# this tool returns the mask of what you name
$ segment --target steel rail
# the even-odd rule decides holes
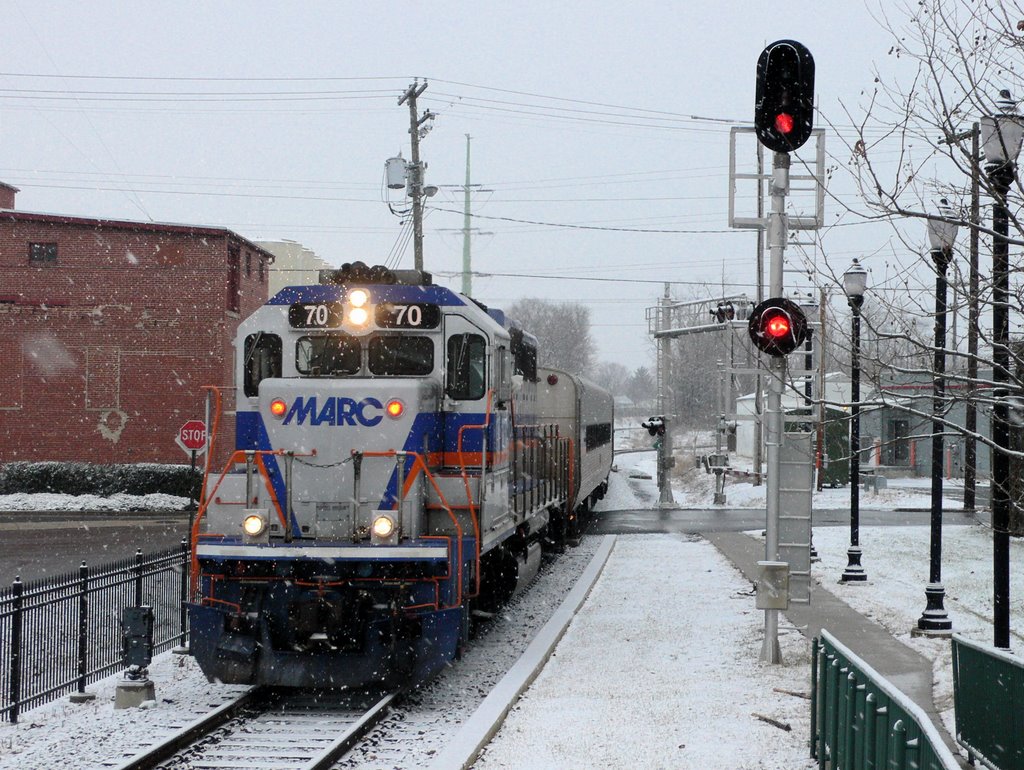
[[[332,744],[311,760],[309,764],[304,766],[303,770],[327,770],[334,765],[337,760],[352,749],[367,732],[380,723],[389,712],[392,705],[399,696],[400,692],[393,692],[386,695],[353,724]]]
[[[265,690],[259,687],[253,687],[234,700],[226,703],[209,713],[202,716],[167,738],[117,766],[115,770],[148,770],[161,762],[168,760],[183,749],[195,743],[228,721],[238,716],[241,711],[254,706],[267,696]]]

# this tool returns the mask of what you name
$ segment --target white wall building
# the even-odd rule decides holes
[[[299,243],[288,240],[278,241],[258,241],[257,245],[274,255],[276,259],[270,269],[268,294],[271,298],[284,287],[294,285],[314,285],[319,283],[319,270],[334,269],[332,266],[316,255],[313,251]]]
[[[737,424],[737,454],[748,457],[753,457],[755,417],[755,395],[751,393],[737,398],[736,404]],[[848,414],[851,397],[851,385],[848,374],[833,372],[825,375],[825,400],[830,409],[836,409]],[[805,399],[788,387],[783,395],[782,404],[783,410],[787,412],[805,406]],[[762,395],[762,410],[766,409],[767,395],[766,390]]]

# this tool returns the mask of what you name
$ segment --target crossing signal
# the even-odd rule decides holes
[[[710,311],[713,319],[719,323],[734,320],[736,316],[735,307],[731,302],[727,302],[723,303],[719,303],[716,308]]]
[[[646,428],[651,436],[664,436],[665,430],[664,418],[661,416],[654,416],[641,423],[642,427]]]
[[[793,302],[784,298],[769,298],[756,306],[752,312],[748,325],[749,336],[758,349],[773,356],[785,356],[791,353],[804,342],[807,336],[807,319],[801,308]]]
[[[799,42],[791,40],[779,40],[767,46],[761,54],[757,64],[755,107],[755,128],[758,139],[766,147],[775,152],[790,152],[802,146],[810,136],[813,126],[814,60],[808,49]]]

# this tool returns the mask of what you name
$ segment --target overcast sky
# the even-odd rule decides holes
[[[358,259],[380,264],[401,253],[401,267],[413,266],[400,219],[388,210],[381,185],[384,160],[400,151],[409,158],[409,112],[397,99],[415,77],[430,83],[419,104],[438,115],[421,146],[429,183],[441,187],[426,220],[425,265],[444,284],[460,286],[466,134],[472,134],[473,228],[473,269],[492,276],[474,278],[474,296],[498,307],[523,296],[578,301],[589,305],[600,358],[634,367],[651,351],[643,309],[656,303],[664,280],[684,299],[755,290],[755,235],[728,229],[728,127],[752,121],[756,60],[766,43],[786,37],[806,44],[816,59],[818,106],[825,118],[848,128],[839,100],[855,108],[876,67],[892,71],[891,35],[873,18],[875,3],[834,2],[751,3],[580,2],[280,3],[259,2],[85,3],[7,0],[0,63],[0,179],[19,187],[18,207],[24,210],[226,226],[249,238],[298,240],[332,264]],[[831,270],[841,273],[855,256],[894,252],[891,230],[851,225],[830,231],[823,240]],[[834,162],[844,166],[850,154],[831,133],[826,140]],[[787,288],[811,289],[808,278],[787,273]],[[827,222],[852,222],[830,203]],[[741,163],[753,163],[754,144],[743,144]],[[852,203],[850,186],[836,182],[835,192]]]

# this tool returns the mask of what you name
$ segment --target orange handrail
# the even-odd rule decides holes
[[[481,449],[482,467],[486,457],[487,447],[487,438],[486,429],[490,426],[493,389],[488,389],[484,423],[477,425],[461,425],[457,435],[457,452],[459,459],[462,479],[463,479],[472,522],[474,527],[475,539],[475,584],[473,597],[478,596],[480,592],[481,539],[479,521],[479,513],[474,503],[466,469],[466,465],[463,450],[463,434],[466,429],[479,429],[483,431]],[[481,476],[481,486],[483,481]]]
[[[199,499],[199,507],[201,507],[205,499],[206,487],[206,483],[213,460],[214,449],[221,418],[222,410],[222,399],[220,387],[212,385],[207,385],[202,388],[208,391],[212,391],[215,399],[213,422],[213,426],[206,426],[209,432],[208,437],[208,442],[204,467],[203,481],[201,487]]]
[[[290,454],[284,450],[234,450],[230,456],[208,497],[202,499],[192,525],[191,538],[191,588],[194,595],[198,584],[198,562],[197,547],[200,534],[199,530],[201,522],[209,507],[210,499],[214,497],[217,490],[226,477],[232,466],[241,461],[245,460],[247,455],[254,455],[256,460],[256,466],[267,487],[279,518],[287,531],[288,523],[278,501],[265,464],[262,455],[281,456]],[[314,456],[315,452],[297,454],[294,456]],[[206,486],[206,479],[204,475],[204,491]],[[247,499],[246,506],[250,505]]]

